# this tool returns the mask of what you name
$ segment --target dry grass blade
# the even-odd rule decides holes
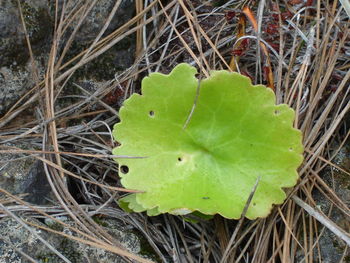
[[[292,199],[300,206],[312,216],[322,223],[322,224],[335,234],[338,237],[344,241],[349,247],[350,245],[350,235],[343,230],[341,229],[329,219],[327,218],[315,209],[310,206],[304,202],[299,198],[293,195]]]
[[[249,207],[253,197],[255,193],[259,183],[261,177],[259,176],[256,181],[245,205],[242,214],[242,216],[238,223],[236,227],[223,254],[221,261],[221,263],[226,262],[227,259],[230,251],[231,250],[238,233],[242,225],[245,218],[246,213]]]

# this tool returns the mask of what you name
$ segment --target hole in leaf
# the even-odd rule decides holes
[[[149,110],[149,115],[150,117],[154,117],[154,111],[152,109],[150,112]]]
[[[182,161],[182,158],[180,157],[179,156],[177,160],[180,162]]]
[[[121,173],[126,174],[130,171],[129,170],[128,166],[124,165],[123,165],[121,166],[120,167],[120,171]]]
[[[288,149],[291,151],[293,151],[293,148],[291,147]]]
[[[280,110],[275,110],[274,113],[275,115],[279,115],[280,114]]]

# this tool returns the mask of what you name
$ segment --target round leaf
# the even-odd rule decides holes
[[[296,170],[302,161],[301,131],[293,128],[294,111],[285,104],[275,105],[275,97],[273,91],[261,85],[253,86],[248,78],[236,73],[230,73],[226,71],[212,71],[210,77],[200,82],[199,95],[188,125],[184,127],[194,104],[199,83],[195,76],[197,70],[187,64],[180,64],[168,75],[154,73],[142,80],[142,95],[134,94],[126,101],[120,111],[120,122],[115,125],[113,135],[121,145],[113,150],[113,155],[143,157],[132,159],[118,159],[123,187],[144,191],[133,195],[129,208],[139,211],[152,210],[158,213],[186,214],[195,211],[210,215],[218,213],[227,218],[239,218],[258,178],[259,182],[245,217],[252,219],[267,216],[273,204],[281,204],[286,196],[282,188],[295,186],[298,176]]]

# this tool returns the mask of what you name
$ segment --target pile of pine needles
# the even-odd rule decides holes
[[[161,262],[323,262],[319,242],[326,229],[332,232],[343,246],[343,259],[349,254],[350,235],[330,218],[333,209],[337,209],[345,218],[350,219],[350,209],[334,190],[335,186],[322,178],[323,171],[332,167],[350,174],[335,164],[334,158],[349,136],[346,120],[350,105],[350,74],[349,17],[341,2],[324,0],[306,1],[237,1],[135,0],[135,17],[110,33],[106,31],[122,1],[117,0],[104,25],[87,48],[72,58],[66,56],[85,18],[97,1],[75,1],[75,5],[61,4],[70,0],[56,2],[56,14],[51,48],[45,74],[41,77],[35,63],[35,55],[31,52],[32,74],[36,83],[0,120],[0,152],[27,158],[34,158],[43,162],[48,181],[56,198],[52,207],[34,206],[0,188],[4,198],[0,200],[0,215],[12,217],[23,226],[44,228],[27,222],[27,217],[44,217],[70,228],[76,235],[72,236],[47,228],[46,230],[85,244],[118,254],[127,261],[151,262],[129,252],[112,236],[91,218],[95,215],[119,219],[142,233]],[[297,186],[289,192],[283,205],[275,207],[268,217],[252,221],[243,218],[237,221],[216,216],[214,220],[195,223],[186,222],[180,217],[165,215],[149,218],[143,214],[127,214],[118,207],[117,199],[125,194],[119,183],[117,164],[112,160],[111,149],[116,146],[111,135],[111,127],[117,122],[119,105],[134,92],[139,92],[141,77],[156,71],[168,73],[177,63],[186,62],[196,66],[203,75],[208,75],[211,69],[223,69],[237,71],[250,77],[254,84],[264,83],[275,91],[278,103],[287,103],[296,110],[295,126],[302,131],[305,150],[303,164],[299,169],[300,179]],[[73,81],[77,71],[129,36],[133,36],[136,42],[133,65],[94,91],[84,89]],[[75,86],[77,95],[69,107],[58,107],[58,101],[65,96],[65,89]],[[320,210],[314,196],[315,191],[330,204],[326,212]],[[66,225],[56,215],[66,215],[76,222],[75,228]],[[26,110],[34,114],[23,122],[21,116]],[[50,249],[65,262],[71,262],[56,250]],[[33,149],[21,149],[12,145],[32,145]],[[68,184],[73,184],[79,193],[69,191]],[[27,33],[27,46],[31,50],[31,40]],[[24,256],[32,262],[37,261],[29,255]],[[75,30],[67,32],[70,25],[75,25]]]

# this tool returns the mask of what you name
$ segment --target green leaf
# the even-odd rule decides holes
[[[136,198],[136,194],[130,194],[126,196],[120,199],[119,199],[118,203],[119,205],[124,211],[129,212],[143,212],[147,211],[147,214],[150,216],[155,216],[160,214],[160,213],[157,208],[150,209],[148,210],[138,203],[137,204]]]
[[[140,158],[118,159],[119,167],[129,169],[120,169],[121,182],[125,188],[143,191],[132,195],[133,201],[128,200],[129,208],[135,211],[148,211],[152,209],[158,213],[167,213],[182,215],[196,211],[207,215],[220,214],[227,218],[240,218],[244,207],[258,177],[261,178],[246,215],[250,219],[268,216],[273,204],[281,204],[286,196],[282,188],[295,186],[298,178],[297,169],[303,159],[302,154],[303,150],[301,132],[293,127],[294,111],[286,105],[275,105],[275,97],[273,91],[261,85],[253,86],[249,79],[237,73],[230,73],[226,71],[212,71],[210,77],[201,81],[198,98],[192,117],[184,130],[184,125],[194,104],[198,82],[195,76],[196,69],[187,64],[178,64],[169,75],[154,73],[142,80],[142,95],[134,94],[126,101],[120,111],[120,122],[114,126],[113,136],[121,145],[113,150],[114,155],[146,157]]]
[[[193,223],[197,223],[201,221],[205,221],[213,219],[215,217],[212,215],[206,215],[201,213],[197,211],[194,211],[193,213],[186,215],[182,216],[182,217],[185,221]]]

